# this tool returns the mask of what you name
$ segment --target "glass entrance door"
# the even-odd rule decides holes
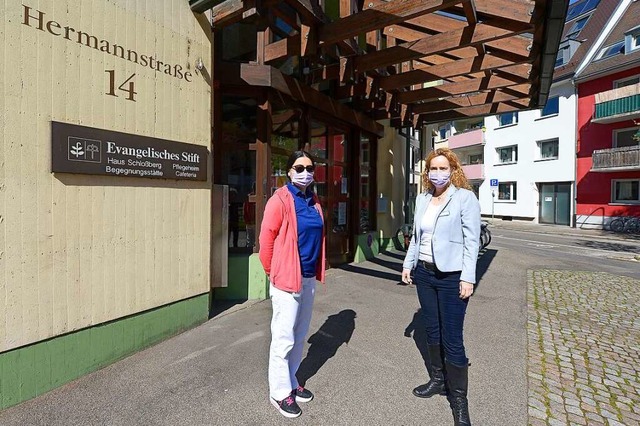
[[[330,171],[329,190],[329,206],[330,226],[327,231],[327,239],[328,259],[331,264],[336,264],[349,262],[352,254],[350,243],[350,205],[349,201],[350,189],[347,168],[347,145],[348,141],[345,133],[335,129],[331,129],[330,134],[331,147],[330,152],[330,156],[333,164],[329,167]]]
[[[257,174],[255,142],[256,136],[256,102],[254,98],[239,96],[222,96],[222,109],[219,139],[214,145],[214,183],[229,186],[228,211],[228,222],[229,226],[228,243],[229,253],[242,253],[249,254],[253,252],[256,239],[256,220],[255,195]]]
[[[326,256],[330,266],[349,262],[353,256],[353,251],[351,246],[350,187],[347,164],[348,160],[348,138],[345,130],[311,119],[309,129],[310,142],[304,146],[304,149],[311,153],[316,160],[315,187],[324,209],[327,234]]]
[[[555,223],[561,225],[570,225],[570,209],[571,203],[570,199],[571,193],[571,185],[567,183],[563,184],[557,184],[555,194],[556,194],[555,217]]]
[[[549,224],[570,225],[570,212],[571,204],[570,200],[571,192],[571,184],[567,183],[544,183],[540,185],[540,209],[539,222]]]

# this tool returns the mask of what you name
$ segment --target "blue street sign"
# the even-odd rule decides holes
[[[490,179],[490,185],[491,187],[495,187],[499,186],[498,183],[498,179]]]

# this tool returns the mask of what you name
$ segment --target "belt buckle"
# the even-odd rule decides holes
[[[426,269],[430,271],[435,271],[435,264],[433,263],[429,263],[423,260],[421,260],[422,266]]]

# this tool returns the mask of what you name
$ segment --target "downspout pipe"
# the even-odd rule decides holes
[[[411,164],[411,160],[410,156],[411,150],[411,138],[410,134],[411,130],[411,127],[407,127],[405,130],[405,179],[404,202],[404,224],[408,224],[409,222],[410,211],[409,210],[410,177],[413,172]]]
[[[553,79],[556,59],[564,27],[569,4],[569,0],[554,0],[547,2],[547,12],[545,18],[546,22],[540,62],[540,82],[537,102],[537,106],[541,107],[546,104]]]

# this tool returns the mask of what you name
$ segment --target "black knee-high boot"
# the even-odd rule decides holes
[[[441,352],[441,345],[428,345],[428,349],[431,367],[429,371],[430,381],[413,389],[413,394],[418,397],[424,398],[428,398],[435,395],[446,395],[445,382],[445,377]]]
[[[449,390],[449,400],[452,411],[455,426],[470,426],[471,424],[468,408],[467,392],[468,390],[468,366],[461,367],[446,362],[448,388]]]

